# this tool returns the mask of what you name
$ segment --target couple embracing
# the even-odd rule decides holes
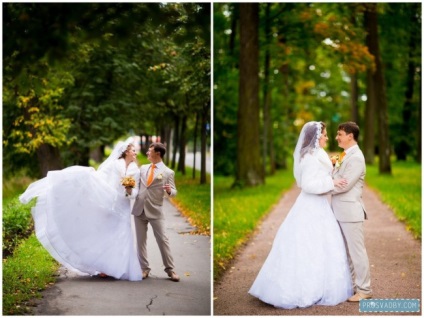
[[[36,196],[38,200],[32,211],[37,239],[57,261],[70,270],[82,275],[95,275],[133,281],[138,281],[148,277],[151,270],[147,256],[147,230],[150,223],[161,254],[165,272],[172,281],[178,282],[180,278],[175,272],[173,259],[166,231],[164,214],[162,208],[164,197],[174,197],[177,192],[174,179],[174,172],[162,162],[166,149],[162,143],[152,143],[147,153],[147,157],[151,164],[142,165],[139,169],[136,163],[136,152],[131,138],[117,144],[110,155],[96,170],[90,167],[72,166],[62,170],[50,171],[46,177],[31,184],[20,197],[21,202],[26,203]]]
[[[297,184],[302,189],[300,194],[278,231],[271,250],[255,281],[248,292],[266,303],[285,309],[302,308],[314,305],[324,305],[333,306],[345,301],[358,302],[362,299],[372,298],[369,262],[365,247],[363,223],[367,216],[362,200],[362,195],[365,173],[365,159],[358,145],[359,127],[353,122],[344,123],[339,125],[336,139],[343,152],[333,165],[324,148],[328,139],[325,123],[320,122],[308,122],[303,127],[294,152],[294,174]]]

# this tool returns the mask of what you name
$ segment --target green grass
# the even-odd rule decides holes
[[[16,174],[15,174],[13,178],[5,178],[3,175],[2,183],[2,187],[3,195],[2,199],[3,201],[3,206],[13,199],[17,196],[23,193],[29,184],[36,180],[25,176],[25,171],[22,171]]]
[[[392,175],[379,175],[378,170],[378,165],[371,166],[367,166],[367,172],[365,180],[367,185],[378,192],[382,201],[392,209],[398,219],[405,223],[406,229],[412,233],[416,239],[421,239],[421,165],[414,162],[392,162]]]
[[[22,241],[20,245],[16,248],[13,257],[3,259],[3,315],[20,315],[30,313],[31,309],[32,299],[41,297],[40,291],[44,290],[47,286],[55,281],[54,273],[56,272],[59,266],[38,241],[33,234],[26,240]]]
[[[198,234],[210,235],[211,219],[211,196],[210,192],[211,188],[210,183],[210,176],[207,174],[207,183],[202,185],[200,183],[200,172],[196,171],[196,178],[192,179],[192,168],[186,168],[186,174],[184,177],[180,172],[176,172],[175,180],[178,193],[176,197],[172,198],[172,200],[183,214],[187,217],[190,223],[198,229],[194,232]]]
[[[236,189],[230,189],[234,179],[230,177],[214,176],[214,279],[218,279],[233,258],[237,250],[249,237],[255,229],[259,222],[272,208],[278,201],[283,193],[289,189],[294,184],[293,171],[289,169],[284,171],[279,171],[273,176],[266,178],[266,184],[254,188]]]

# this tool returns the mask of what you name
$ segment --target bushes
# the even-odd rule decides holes
[[[28,204],[24,205],[19,202],[18,197],[15,197],[8,202],[4,207],[3,212],[3,231],[2,235],[3,243],[3,257],[6,257],[11,254],[22,239],[28,237],[32,233],[33,227],[33,222],[31,214],[31,208],[34,206],[35,200]]]

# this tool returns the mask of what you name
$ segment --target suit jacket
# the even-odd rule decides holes
[[[358,147],[356,147],[347,153],[339,168],[335,168],[333,172],[333,179],[346,178],[349,184],[344,188],[336,187],[332,192],[332,206],[336,219],[341,222],[360,222],[367,218],[366,211],[363,203],[362,194],[364,183],[364,179],[366,171],[365,160],[362,152]]]
[[[177,194],[177,190],[175,186],[174,175],[175,175],[174,171],[170,169],[163,164],[161,169],[155,173],[155,176],[150,186],[147,186],[147,172],[151,164],[147,164],[140,167],[140,172],[139,191],[132,210],[132,214],[136,216],[140,216],[144,210],[145,214],[148,219],[157,219],[164,218],[162,210],[163,200],[164,196],[173,197]],[[165,190],[164,192],[163,185],[166,184],[170,184],[171,188],[171,193],[169,196]]]

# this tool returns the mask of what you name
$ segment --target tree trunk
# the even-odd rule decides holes
[[[185,165],[186,145],[186,141],[187,115],[184,115],[181,122],[181,131],[179,143],[179,154],[178,171],[182,172],[183,175],[187,174],[186,173]]]
[[[176,156],[178,147],[179,133],[179,123],[180,121],[178,116],[175,116],[174,119],[174,129],[173,148],[173,153],[172,158],[171,169],[175,170],[176,162]]]
[[[207,138],[207,128],[210,106],[210,102],[209,102],[204,105],[201,118],[201,169],[200,184],[205,184],[207,183],[206,172],[206,160]]]
[[[413,53],[415,49],[415,43],[416,39],[411,35],[409,46],[409,53],[408,70],[407,74],[406,83],[405,99],[402,114],[403,119],[402,128],[402,136],[400,136],[400,140],[395,144],[395,151],[397,160],[405,161],[412,148],[410,142],[410,136],[413,135],[413,131],[411,129],[411,123],[413,108],[414,106],[413,101],[414,85],[415,69],[416,67],[413,58]]]
[[[233,4],[234,6],[233,15],[232,13],[231,20],[231,31],[229,45],[229,49],[231,57],[234,54],[235,42],[237,31],[237,22],[239,18],[238,13],[238,6],[237,4]]]
[[[355,122],[359,125],[360,125],[359,113],[358,102],[359,95],[358,82],[358,76],[356,72],[355,74],[351,74],[351,84],[350,82],[351,90],[351,120]],[[352,12],[350,19],[351,19],[351,23],[355,26],[356,26],[356,9],[355,11],[356,4],[353,4],[351,8]]]
[[[355,122],[359,125],[360,124],[359,117],[358,99],[359,95],[358,82],[357,74],[352,74],[351,77],[351,84],[350,82],[351,90],[351,120]]]
[[[196,175],[196,161],[197,143],[197,135],[199,118],[199,114],[200,113],[196,112],[196,116],[194,132],[193,141],[193,165],[192,178],[195,179]]]
[[[259,45],[258,41],[259,13],[259,3],[240,3],[240,63],[239,86],[239,95],[237,143],[237,158],[236,177],[234,186],[255,186],[264,183],[264,175],[261,163],[260,152],[260,142],[259,137],[260,133],[259,116],[259,79],[258,75],[259,71]]]
[[[365,18],[367,33],[367,42],[370,53],[375,57],[375,71],[371,75],[371,80],[374,84],[372,89],[375,89],[376,105],[378,104],[377,111],[379,151],[379,172],[383,174],[391,174],[390,151],[387,102],[385,88],[385,83],[381,60],[379,45],[378,28],[378,24],[377,3],[370,3],[365,5],[368,7],[365,13]]]
[[[164,130],[164,141],[161,142],[164,143],[164,144],[167,150],[167,151],[165,155],[165,161],[167,165],[169,165],[170,159],[170,155],[172,148],[172,138],[171,140],[172,132],[172,127],[168,125],[165,125]]]
[[[265,77],[264,80],[263,99],[264,97],[263,106],[263,115],[264,119],[263,128],[263,170],[266,175],[267,158],[269,158],[270,173],[272,176],[275,172],[275,161],[273,157],[273,149],[271,111],[270,112],[271,102],[271,92],[269,71],[270,67],[270,61],[271,59],[269,47],[271,44],[270,12],[271,4],[269,2],[266,7],[265,24],[265,56],[264,73]]]
[[[372,79],[372,69],[367,71],[366,85],[366,89],[367,99],[365,109],[364,120],[365,124],[364,131],[364,137],[363,150],[366,163],[371,165],[374,163],[375,149],[375,125],[376,121],[375,118],[376,98],[375,94],[374,83]]]
[[[59,170],[63,168],[63,166],[60,155],[59,149],[50,145],[46,144],[42,144],[36,151],[37,156],[39,164],[40,173],[42,178],[47,176],[48,171],[55,170]]]
[[[364,140],[363,151],[366,163],[371,165],[374,163],[375,149],[375,126],[376,122],[375,117],[376,106],[377,101],[375,85],[373,78],[374,67],[367,70],[366,85],[366,93],[367,97],[365,109],[364,120],[365,124],[364,131]],[[369,18],[366,13],[364,17],[364,22],[365,28],[367,32],[366,40],[366,44],[369,49],[372,45],[371,31],[370,33],[369,29]]]

